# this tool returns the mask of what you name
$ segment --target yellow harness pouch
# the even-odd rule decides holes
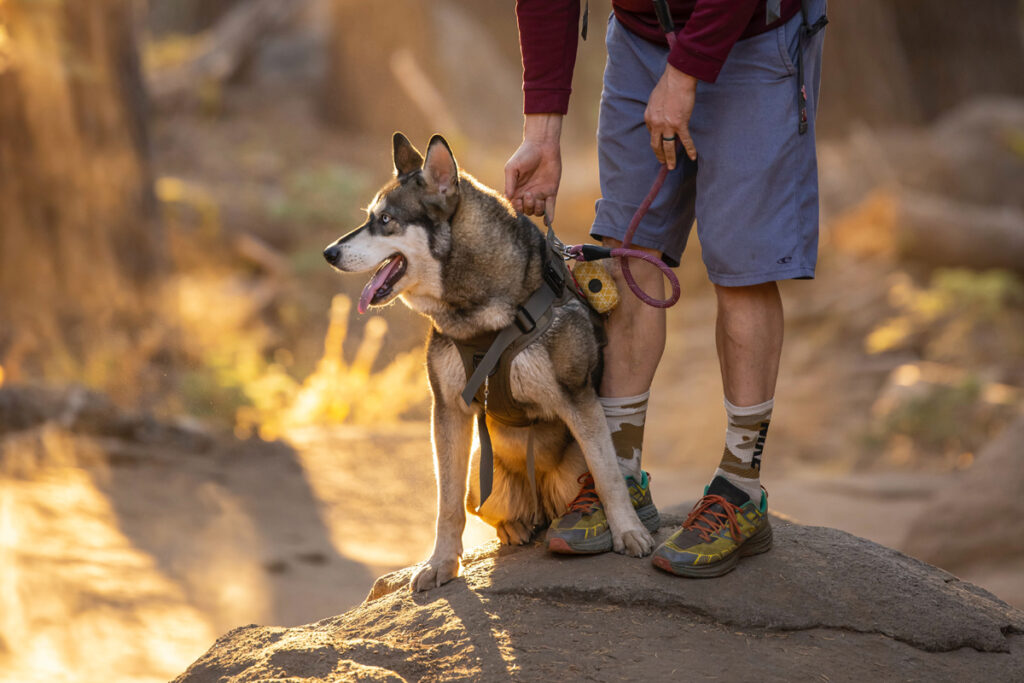
[[[619,296],[615,282],[602,259],[576,263],[572,271],[573,275],[586,297],[591,306],[599,313],[604,314],[612,310],[619,302]]]

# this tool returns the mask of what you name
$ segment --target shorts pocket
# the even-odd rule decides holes
[[[777,39],[779,58],[783,67],[790,76],[796,75],[796,71],[795,62],[799,48],[799,30],[801,25],[798,15],[778,28],[774,29]],[[791,29],[791,35],[786,29]]]

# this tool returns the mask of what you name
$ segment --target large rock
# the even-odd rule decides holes
[[[833,529],[797,525],[775,519],[776,543],[772,552],[745,560],[736,571],[716,580],[682,580],[657,571],[646,561],[610,554],[588,557],[552,557],[539,546],[499,549],[495,543],[469,552],[462,577],[429,593],[412,594],[406,589],[411,568],[381,577],[364,604],[340,616],[297,628],[246,626],[227,633],[176,681],[251,681],[277,677],[292,680],[506,680],[586,679],[591,680],[863,680],[867,677],[924,680],[1020,681],[1024,670],[1024,612],[1013,609],[994,596],[943,571],[876,544]],[[663,539],[680,519],[668,519],[659,536]]]

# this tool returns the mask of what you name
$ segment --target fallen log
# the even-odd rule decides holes
[[[237,5],[221,18],[211,30],[194,57],[183,63],[155,71],[147,76],[148,87],[152,103],[158,110],[191,105],[212,85],[222,85],[236,77],[253,58],[261,42],[266,36],[289,27],[296,16],[308,4],[308,0],[252,0]]]
[[[839,249],[864,256],[897,258],[917,261],[936,266],[955,266],[981,269],[1000,268],[1024,271],[1024,211],[1014,206],[987,206],[956,201],[932,194],[896,189],[875,190],[856,207],[836,219],[830,234],[831,241]]]

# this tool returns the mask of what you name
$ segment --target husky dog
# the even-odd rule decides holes
[[[397,298],[433,321],[427,348],[427,370],[433,398],[432,436],[438,491],[436,534],[432,555],[414,573],[411,586],[415,592],[441,585],[458,575],[466,511],[476,512],[479,500],[479,450],[473,447],[473,424],[479,404],[466,405],[461,396],[469,378],[455,343],[512,325],[518,310],[542,284],[542,265],[547,247],[544,236],[530,220],[515,211],[506,199],[460,170],[446,140],[436,134],[430,141],[424,158],[402,133],[396,133],[393,139],[394,177],[374,197],[365,223],[334,242],[324,252],[326,260],[340,272],[374,272],[359,298],[358,311],[387,304]],[[511,361],[509,380],[512,396],[536,422],[530,428],[511,428],[487,417],[494,455],[493,491],[477,514],[494,527],[504,544],[526,544],[536,528],[562,514],[579,490],[578,478],[589,469],[605,507],[616,551],[639,557],[650,552],[654,542],[634,511],[616,461],[612,440],[595,388],[600,376],[599,328],[582,302],[574,299],[556,308],[550,326]],[[532,490],[526,464],[527,436],[533,429],[536,489]]]

